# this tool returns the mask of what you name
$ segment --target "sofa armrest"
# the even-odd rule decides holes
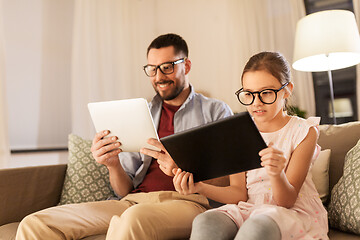
[[[0,215],[0,226],[8,223],[20,221],[24,217],[29,214],[39,210],[57,205],[59,201],[65,176],[67,164],[60,164],[58,165],[41,166],[20,168],[0,169],[0,204],[1,208]]]

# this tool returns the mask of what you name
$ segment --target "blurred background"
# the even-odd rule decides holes
[[[29,154],[51,154],[53,159],[44,156],[44,163],[67,162],[67,138],[69,133],[74,133],[86,139],[92,139],[95,132],[87,108],[89,102],[141,97],[151,100],[155,92],[141,67],[146,64],[146,49],[150,42],[159,35],[172,32],[180,35],[187,41],[189,48],[189,57],[192,62],[190,81],[196,91],[210,97],[222,100],[229,104],[234,112],[246,111],[238,102],[234,93],[241,87],[240,82],[241,72],[248,58],[259,51],[280,51],[292,65],[296,24],[299,19],[312,12],[331,9],[346,9],[354,12],[359,26],[360,2],[353,0],[159,0],[0,0],[0,138],[1,154],[11,156],[7,162],[3,161],[3,166],[36,165],[41,163],[26,162]],[[292,81],[296,84],[291,104],[307,116],[322,116],[322,124],[331,123],[328,104],[329,100],[327,73],[306,73],[292,70]],[[347,109],[342,115],[338,113],[338,123],[358,120],[360,111],[358,66],[333,72],[335,98],[340,102],[346,102]],[[15,159],[21,159],[26,164],[17,164]]]

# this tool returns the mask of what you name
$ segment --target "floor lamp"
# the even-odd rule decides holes
[[[353,66],[360,63],[360,38],[354,14],[350,11],[344,10],[328,10],[311,14],[304,17],[298,21],[296,29],[294,52],[293,68],[299,71],[312,72],[318,72],[327,71],[329,80],[330,89],[331,107],[334,125],[336,121],[334,103],[334,96],[332,76],[331,71],[348,67]]]

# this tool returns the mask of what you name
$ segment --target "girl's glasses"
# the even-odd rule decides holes
[[[255,98],[255,94],[258,94],[258,96],[261,102],[265,104],[271,104],[275,102],[277,98],[277,93],[281,90],[288,85],[289,82],[287,82],[278,89],[265,89],[261,91],[252,92],[248,91],[244,91],[243,88],[242,88],[236,92],[235,93],[240,103],[244,105],[250,105],[254,102]]]

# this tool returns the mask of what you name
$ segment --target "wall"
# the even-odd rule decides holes
[[[66,151],[50,151],[48,152],[35,152],[19,153],[11,154],[11,159],[7,167],[10,168],[26,167],[33,166],[51,165],[62,164],[66,164],[68,161],[68,152]]]
[[[283,19],[291,19],[293,8],[291,2],[284,4],[282,0],[274,1],[260,1],[244,3],[236,0],[223,1],[211,0],[185,0],[180,3],[174,0],[98,1],[44,0],[4,0],[4,17],[7,58],[7,91],[9,110],[9,126],[10,144],[12,149],[26,149],[66,147],[67,137],[75,123],[71,118],[81,111],[74,109],[72,117],[70,108],[82,104],[78,101],[71,102],[70,90],[72,33],[74,4],[78,3],[85,14],[77,14],[77,18],[83,18],[88,22],[94,23],[87,28],[81,27],[74,33],[83,33],[79,41],[85,45],[92,41],[96,45],[99,40],[108,41],[106,33],[113,37],[114,32],[107,29],[121,29],[121,39],[131,39],[130,43],[111,39],[105,46],[115,46],[106,52],[102,48],[96,49],[93,45],[87,46],[90,50],[81,55],[80,62],[96,62],[98,73],[91,72],[91,79],[96,81],[100,75],[107,79],[112,76],[116,76],[114,83],[106,88],[102,82],[98,83],[99,87],[94,89],[95,93],[110,89],[123,94],[123,98],[145,96],[148,100],[153,94],[153,90],[141,68],[146,63],[145,50],[149,42],[160,33],[177,32],[186,39],[190,47],[190,55],[193,65],[190,75],[191,82],[197,90],[208,96],[220,99],[227,102],[235,112],[246,110],[237,102],[234,92],[240,87],[239,78],[245,62],[259,44],[263,50],[273,49],[276,45],[290,60],[292,53],[292,37],[294,21],[290,21],[284,26],[272,23],[284,22]],[[115,61],[107,56],[113,52],[125,49],[120,55],[124,58],[124,63],[114,57]],[[252,29],[246,24],[238,25],[244,21],[260,23],[258,29]],[[71,88],[76,94],[85,89],[81,81],[75,81],[81,86],[77,89]],[[98,24],[102,18],[110,20],[104,24]],[[84,106],[79,106],[86,112],[82,115],[88,117],[88,113]],[[81,118],[78,125],[88,124]],[[111,7],[112,14],[107,14],[112,3],[115,7]],[[76,66],[76,71],[88,72]],[[259,32],[268,37],[258,38]],[[120,75],[114,75],[111,71],[118,71]],[[87,7],[97,11],[85,11]],[[105,91],[107,97],[115,99]],[[123,77],[128,70],[132,73]],[[274,40],[272,35],[280,36]],[[128,9],[119,6],[128,5]],[[130,46],[142,46],[135,49]],[[110,70],[101,64],[110,66]],[[252,11],[258,14],[248,14]],[[93,54],[97,49],[99,54]],[[126,24],[120,25],[121,20]]]
[[[10,145],[11,150],[22,149],[59,148],[67,146],[67,135],[71,132],[70,89],[70,78],[73,6],[73,1],[69,0],[58,1],[54,0],[3,0],[5,48],[6,54],[6,79],[8,110],[8,118]]]

